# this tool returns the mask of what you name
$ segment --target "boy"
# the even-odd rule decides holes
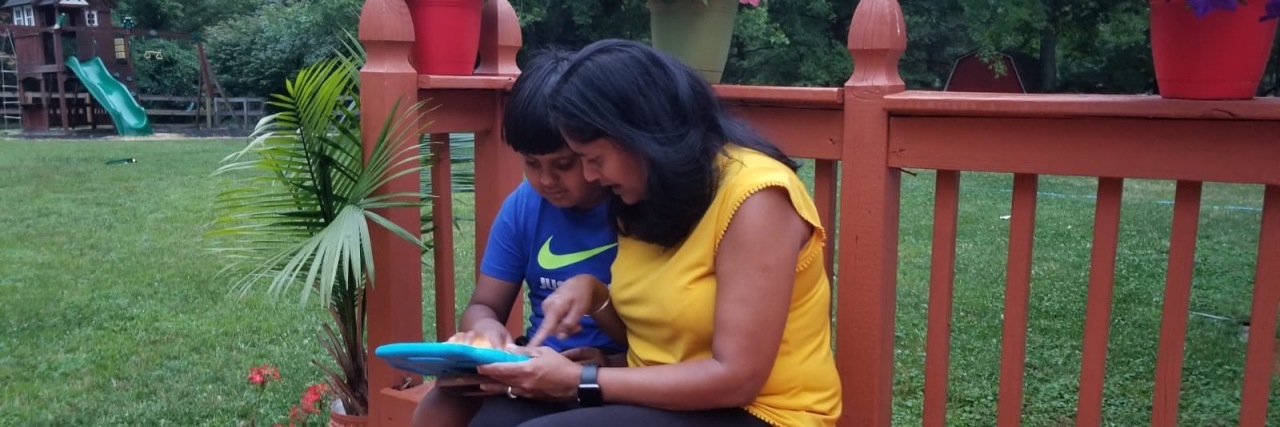
[[[492,347],[502,349],[516,343],[504,325],[523,282],[527,283],[531,310],[529,336],[537,330],[542,320],[541,302],[563,282],[576,275],[589,274],[608,284],[610,279],[610,268],[616,254],[616,233],[609,223],[607,189],[585,179],[580,161],[550,122],[546,92],[563,71],[569,60],[567,53],[549,52],[534,59],[513,86],[503,122],[504,140],[523,157],[525,181],[508,196],[494,221],[473,295],[461,318],[460,333],[449,340],[467,343],[483,341]],[[523,399],[512,399],[505,395],[486,399],[463,396],[438,388],[430,391],[419,404],[412,423],[417,427],[466,425],[483,404],[519,405],[538,412],[543,405],[552,410],[562,404]],[[573,359],[601,364],[625,364],[625,346],[612,340],[587,317],[579,332],[562,340],[551,337],[544,344]]]

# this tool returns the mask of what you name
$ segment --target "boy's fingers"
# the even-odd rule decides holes
[[[576,347],[561,352],[561,355],[571,360],[575,361],[583,357],[582,355],[583,349],[580,347]]]
[[[491,333],[486,335],[486,339],[493,348],[503,349],[512,344],[512,339],[508,333]]]

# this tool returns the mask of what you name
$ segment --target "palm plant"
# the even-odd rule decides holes
[[[324,372],[347,415],[367,415],[366,349],[364,340],[365,310],[365,283],[374,279],[370,224],[384,228],[426,250],[417,233],[405,230],[377,213],[379,209],[402,207],[425,207],[427,193],[375,194],[375,190],[394,178],[421,172],[427,152],[420,142],[418,105],[404,122],[389,118],[381,127],[367,160],[364,156],[359,116],[358,73],[363,58],[356,55],[341,55],[307,67],[286,84],[286,94],[276,94],[270,104],[281,110],[259,122],[246,148],[225,158],[215,174],[237,173],[237,182],[214,199],[218,214],[208,235],[232,238],[232,244],[214,249],[233,259],[223,272],[241,273],[233,287],[243,295],[266,283],[268,293],[277,296],[299,287],[301,305],[316,296],[327,308],[333,323],[323,325],[319,340],[338,368],[313,360]],[[400,117],[398,104],[390,118]]]
[[[474,162],[474,134],[464,134],[450,140],[450,164],[455,166],[451,175],[451,188],[453,194],[474,192],[474,170],[469,168],[458,168],[459,165],[467,165]],[[339,55],[358,61],[362,64],[366,56],[366,52],[356,36],[345,29],[339,43],[346,50]],[[422,134],[420,143],[422,163],[423,167],[420,174],[420,187],[426,189],[431,188],[431,174],[428,168],[431,161],[429,135]],[[422,225],[421,235],[425,239],[432,235],[434,227],[433,220],[429,210],[423,210],[420,220]],[[424,249],[431,249],[431,241],[425,241]],[[424,193],[424,203],[429,195]]]

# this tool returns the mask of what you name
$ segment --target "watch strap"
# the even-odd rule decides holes
[[[603,405],[603,398],[601,390],[597,380],[599,367],[594,364],[586,364],[582,366],[582,371],[578,388],[578,398],[579,404],[583,407],[594,407]]]

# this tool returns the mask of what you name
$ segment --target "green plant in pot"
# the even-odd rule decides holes
[[[654,47],[678,58],[695,69],[709,82],[715,84],[720,82],[728,57],[738,10],[744,5],[759,6],[761,0],[648,0],[650,15],[651,43]]]
[[[217,215],[207,235],[229,241],[214,249],[232,259],[223,272],[239,275],[232,287],[243,294],[263,286],[272,297],[296,292],[302,305],[314,300],[326,307],[330,318],[320,329],[319,341],[333,363],[312,362],[321,369],[342,410],[332,415],[363,416],[368,414],[367,355],[365,340],[365,288],[375,278],[369,229],[379,226],[426,250],[416,230],[405,230],[378,213],[382,208],[423,207],[429,195],[420,193],[375,194],[376,190],[395,178],[422,172],[424,151],[420,139],[420,105],[403,111],[398,103],[369,148],[364,146],[360,124],[359,73],[363,60],[361,52],[354,52],[308,66],[286,84],[286,93],[274,95],[270,104],[281,111],[260,120],[246,148],[225,158],[214,174],[232,176],[232,185],[216,197],[214,204]]]
[[[1150,24],[1153,61],[1160,93],[1164,98],[1209,100],[1222,99],[1247,99],[1253,97],[1264,72],[1271,51],[1280,14],[1280,0],[1150,0]]]

